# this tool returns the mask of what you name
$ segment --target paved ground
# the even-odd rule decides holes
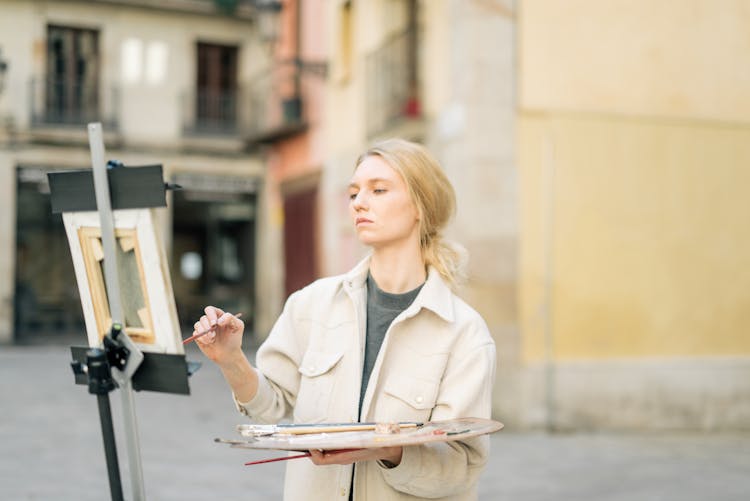
[[[492,458],[480,482],[480,500],[542,501],[548,500],[737,501],[750,499],[750,434],[567,434],[519,433],[506,430],[492,436]],[[0,500],[102,500],[110,498],[96,400],[85,387],[74,385],[66,346],[0,346]],[[241,416],[235,414],[226,388],[216,368],[206,364],[192,379],[190,397],[143,392],[135,395],[147,499],[154,500],[280,500],[283,462],[244,468],[243,461],[269,456],[266,452],[238,451],[212,443],[214,436],[230,437]],[[121,421],[120,394],[115,391],[111,397],[114,418],[118,427],[118,449],[126,498],[131,498]],[[188,353],[191,360],[201,360],[201,356],[192,346]]]

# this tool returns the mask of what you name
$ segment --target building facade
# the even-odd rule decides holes
[[[0,4],[0,48],[7,65],[0,101],[0,177],[3,193],[0,214],[0,296],[5,306],[0,313],[0,342],[27,342],[40,335],[82,332],[82,313],[61,217],[50,213],[46,173],[53,170],[89,168],[90,162],[86,123],[102,122],[108,158],[130,165],[163,164],[165,180],[183,187],[169,196],[169,209],[159,210],[180,320],[188,331],[205,304],[220,304],[233,311],[242,311],[251,327],[254,323],[258,296],[267,275],[256,264],[260,227],[266,171],[262,153],[248,151],[248,139],[263,133],[262,112],[253,109],[252,80],[271,58],[259,34],[256,10],[247,5],[218,2],[69,1],[8,1]]]
[[[678,3],[638,1],[619,2],[522,0],[518,6],[518,158],[522,232],[519,279],[519,321],[523,335],[524,399],[522,421],[556,427],[747,429],[750,418],[750,275],[746,262],[750,249],[750,202],[744,192],[750,176],[750,62],[750,15],[745,2],[693,0]]]
[[[517,303],[519,230],[515,130],[514,64],[515,28],[513,12],[501,2],[437,0],[329,1],[330,62],[326,104],[326,169],[323,178],[325,263],[327,273],[344,272],[366,253],[356,240],[347,215],[346,189],[357,157],[371,142],[388,137],[402,137],[424,143],[439,159],[456,189],[458,209],[454,223],[448,228],[447,237],[465,246],[470,257],[468,268],[469,280],[460,293],[482,314],[490,328],[498,347],[498,378],[495,390],[496,415],[508,422],[509,409],[516,410],[520,351]]]
[[[748,172],[748,39],[750,19],[742,2],[691,0],[687,6],[647,2],[452,0],[341,0],[328,3],[330,66],[326,103],[326,167],[323,176],[325,273],[342,272],[364,254],[348,228],[343,192],[357,156],[372,140],[396,135],[424,142],[439,158],[457,190],[458,214],[448,234],[469,250],[469,281],[462,293],[487,320],[498,347],[498,372],[495,388],[495,417],[512,426],[558,429],[739,429],[750,423],[750,311],[747,268],[749,207],[743,192]]]

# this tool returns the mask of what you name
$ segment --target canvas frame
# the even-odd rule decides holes
[[[151,208],[113,210],[114,229],[123,316],[122,322],[125,331],[134,343],[143,351],[172,354],[184,354],[181,335],[167,259],[157,230],[155,210]],[[104,254],[101,242],[101,226],[99,213],[92,211],[63,213],[63,220],[71,253],[85,321],[89,346],[101,346],[103,336],[110,330],[112,323],[103,267]]]

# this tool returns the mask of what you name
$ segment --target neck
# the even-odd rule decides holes
[[[394,249],[390,247],[374,249],[370,263],[370,273],[380,289],[387,293],[398,294],[408,292],[416,288],[426,281],[426,269],[419,245],[398,249]]]

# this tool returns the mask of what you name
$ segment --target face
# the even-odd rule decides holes
[[[375,248],[396,245],[411,241],[419,246],[419,221],[418,212],[408,192],[406,184],[402,177],[379,156],[369,156],[362,161],[355,171],[349,186],[349,211],[360,241]]]

